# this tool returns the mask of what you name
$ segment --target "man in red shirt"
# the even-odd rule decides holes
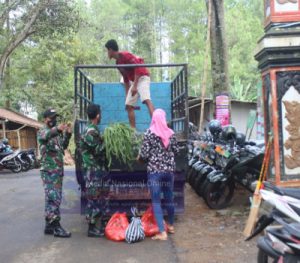
[[[150,116],[151,117],[154,110],[154,107],[151,101],[150,94],[150,74],[147,68],[143,67],[137,67],[135,68],[118,68],[120,72],[123,77],[126,93],[126,99],[125,103],[128,114],[129,121],[132,128],[135,128],[135,115],[134,111],[138,96],[140,96],[142,103],[146,104],[148,108]],[[119,51],[118,43],[113,39],[108,41],[105,45],[106,46],[109,59],[115,59],[117,64],[144,64],[143,59],[136,56],[126,51]]]

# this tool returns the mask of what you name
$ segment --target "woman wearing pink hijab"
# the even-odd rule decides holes
[[[161,205],[161,192],[163,193],[165,201],[165,205],[168,215],[168,220],[167,224],[169,233],[175,233],[173,225],[174,221],[173,185],[174,183],[175,161],[175,155],[179,150],[178,145],[173,130],[168,127],[166,119],[166,113],[161,109],[156,109],[153,113],[151,124],[149,129],[145,132],[143,141],[139,156],[138,158],[146,162],[147,162],[148,184],[151,194],[153,210],[160,232],[151,239],[158,240],[167,240],[167,233],[165,230],[163,220],[163,213]]]

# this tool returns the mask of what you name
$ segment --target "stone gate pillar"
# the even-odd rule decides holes
[[[277,185],[286,186],[300,186],[300,0],[265,0],[264,5],[265,23],[265,35],[259,40],[255,58],[258,62],[258,66],[261,71],[263,87],[262,86],[264,117],[265,139],[267,143],[269,134],[272,134],[273,138],[272,158],[269,176]]]

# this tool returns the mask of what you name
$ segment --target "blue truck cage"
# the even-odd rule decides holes
[[[186,142],[188,137],[188,124],[189,120],[188,111],[188,79],[187,64],[135,64],[133,65],[78,65],[74,67],[74,97],[76,121],[75,122],[75,144],[78,146],[83,131],[88,119],[86,112],[87,106],[91,103],[95,103],[101,105],[102,111],[102,119],[99,127],[102,132],[107,125],[116,122],[128,123],[127,113],[125,110],[125,90],[122,83],[110,82],[93,81],[90,72],[93,71],[103,71],[110,69],[142,67],[153,68],[171,68],[176,69],[176,76],[171,81],[157,82],[151,82],[150,87],[151,95],[151,99],[155,107],[164,109],[167,115],[167,119],[172,127],[181,146],[180,154],[176,158],[176,171],[174,183],[174,191],[175,213],[182,213],[184,210],[184,191],[185,175],[187,168]],[[134,165],[132,170],[128,170],[128,168],[119,164],[118,162],[113,162],[109,175],[111,184],[110,187],[110,205],[109,209],[111,214],[116,211],[123,212],[130,212],[131,206],[135,206],[144,211],[150,203],[150,195],[147,185],[147,179],[146,166],[138,164]],[[139,103],[137,109],[139,111],[136,115],[136,122],[137,130],[141,132],[145,131],[150,125],[150,118],[146,108]],[[79,147],[76,147],[75,157],[76,169],[76,175],[79,186],[84,190],[84,180],[82,174],[82,162]],[[83,214],[86,202],[84,191],[81,192],[81,210]]]

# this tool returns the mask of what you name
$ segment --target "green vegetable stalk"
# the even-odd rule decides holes
[[[137,156],[139,148],[141,144],[142,140],[141,136],[137,135],[134,129],[123,123],[116,123],[107,127],[104,131],[104,140],[106,152],[106,156],[108,163],[108,167],[110,167],[112,163],[113,156],[119,161],[123,164],[127,165],[131,167]]]

